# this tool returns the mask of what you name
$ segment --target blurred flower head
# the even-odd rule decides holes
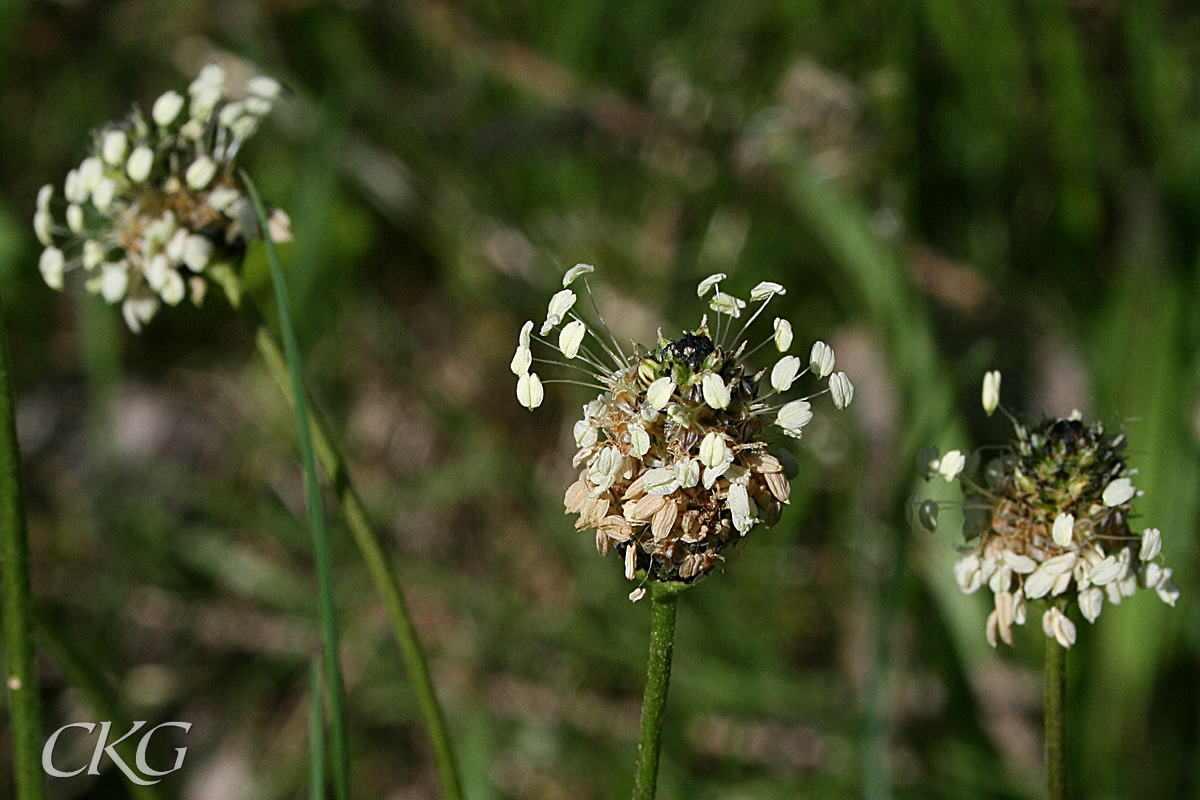
[[[556,382],[577,383],[599,389],[599,395],[585,406],[573,432],[578,448],[573,463],[581,471],[564,496],[567,513],[578,514],[577,529],[594,529],[601,556],[615,549],[623,556],[627,579],[640,572],[655,580],[695,581],[724,559],[724,551],[760,523],[770,527],[778,521],[799,466],[788,450],[779,446],[780,435],[799,439],[812,416],[810,400],[827,392],[839,409],[851,404],[854,388],[844,373],[834,373],[834,351],[820,341],[812,347],[807,363],[788,353],[792,340],[791,325],[778,318],[755,344],[743,338],[774,296],[787,293],[783,285],[761,282],[750,292],[749,303],[758,305],[743,323],[747,302],[721,290],[725,274],[716,274],[699,283],[698,296],[707,298],[716,321],[711,327],[705,314],[698,327],[669,340],[660,333],[654,346],[635,345],[627,354],[607,328],[594,303],[596,326],[576,312],[577,295],[570,287],[581,280],[586,293],[590,265],[578,265],[565,274],[563,288],[550,301],[546,320],[535,335],[533,321],[524,324],[511,368],[518,377],[517,399],[531,411],[543,402],[543,382],[531,368],[534,363],[556,363],[532,356],[535,342],[566,359],[559,364],[579,377]],[[775,362],[754,372],[748,359],[764,348],[775,351]],[[798,389],[805,375],[828,381],[828,388],[806,394]],[[544,338],[558,328],[558,342]]]
[[[926,449],[922,457],[925,478],[959,479],[964,493],[964,534],[969,546],[953,568],[961,591],[970,594],[985,585],[993,592],[995,607],[987,619],[986,637],[994,647],[999,639],[1011,645],[1013,625],[1026,623],[1026,601],[1044,601],[1043,631],[1067,648],[1076,642],[1076,627],[1065,612],[1076,602],[1083,617],[1094,624],[1106,600],[1115,606],[1141,588],[1154,590],[1164,602],[1174,606],[1180,592],[1172,582],[1172,569],[1160,566],[1161,536],[1159,529],[1147,528],[1139,536],[1130,529],[1131,501],[1141,494],[1132,483],[1135,471],[1124,462],[1125,434],[1106,434],[1100,422],[1085,426],[1077,412],[1065,419],[1049,418],[1029,428],[1014,421],[1015,439],[986,461],[977,453],[968,459],[956,450],[939,457],[935,448]],[[989,414],[999,406],[1000,373],[991,371],[984,377],[982,404]],[[930,530],[936,529],[938,505],[928,500],[920,506],[920,522]]]
[[[83,267],[88,291],[102,296],[110,305],[120,303],[127,324],[135,333],[154,316],[161,304],[176,305],[187,297],[199,305],[207,288],[203,275],[212,264],[237,258],[257,229],[251,204],[238,184],[234,160],[245,141],[251,137],[281,91],[278,82],[262,75],[246,82],[244,99],[230,102],[225,93],[225,71],[217,64],[205,66],[188,88],[187,97],[170,90],[154,101],[149,117],[136,105],[128,116],[93,133],[89,155],[65,177],[62,216],[55,213],[56,190],[51,184],[41,187],[33,227],[44,248],[38,266],[48,286],[61,290],[66,272]],[[275,240],[290,239],[288,220],[283,212],[275,209],[270,220]]]

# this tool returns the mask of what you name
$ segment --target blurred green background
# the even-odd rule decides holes
[[[695,280],[720,268],[740,294],[762,279],[781,281],[799,347],[827,339],[859,390],[850,414],[820,413],[796,451],[804,467],[780,526],[755,532],[735,560],[682,599],[660,798],[1030,798],[1040,796],[1041,630],[1035,615],[1009,650],[984,643],[985,598],[960,596],[949,570],[959,538],[951,513],[932,537],[904,522],[920,446],[970,447],[1007,438],[1008,424],[978,408],[983,370],[1003,369],[1005,403],[1028,419],[1078,408],[1130,433],[1143,524],[1158,526],[1184,597],[1173,612],[1148,591],[1082,628],[1070,662],[1068,744],[1074,797],[1200,798],[1200,606],[1195,602],[1200,484],[1200,13],[1192,3],[1139,0],[788,0],[413,2],[0,1],[0,286],[16,372],[38,605],[60,646],[42,652],[47,728],[104,717],[93,689],[106,686],[125,718],[193,721],[186,767],[157,787],[167,799],[292,798],[305,794],[307,664],[317,645],[313,578],[291,414],[255,356],[249,330],[216,292],[205,309],[172,309],[136,338],[96,299],[42,285],[31,224],[36,190],[80,161],[91,129],[186,82],[208,60],[268,73],[292,87],[242,160],[269,198],[290,212],[297,241],[284,249],[311,383],[395,556],[450,719],[471,800],[626,797],[631,786],[649,609],[630,603],[617,559],[602,560],[561,511],[581,390],[553,386],[535,415],[517,406],[507,365],[522,321],[540,317],[562,271],[580,260],[596,264],[601,307],[626,338],[696,324]],[[401,800],[437,797],[436,773],[385,617],[341,521],[332,512],[357,796]],[[125,796],[123,778],[110,766],[100,777],[51,781],[51,798]],[[265,299],[263,254],[251,250],[247,278]]]

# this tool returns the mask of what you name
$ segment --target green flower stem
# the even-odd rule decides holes
[[[244,172],[242,178],[254,205],[266,249],[276,296],[277,312],[293,391],[299,441],[304,471],[308,521],[313,542],[318,588],[318,606],[324,653],[324,676],[329,709],[330,746],[335,796],[338,800],[349,800],[349,759],[347,747],[342,677],[333,588],[331,548],[325,527],[325,516],[303,386],[301,359],[290,315],[290,307],[283,273],[270,232],[266,213],[256,187]]]
[[[1065,687],[1067,651],[1053,637],[1046,637],[1044,672],[1045,685],[1044,704],[1045,730],[1046,800],[1065,800]]]
[[[6,336],[0,323],[0,557],[0,578],[3,584],[3,607],[2,614],[7,660],[6,678],[12,731],[16,797],[20,800],[41,800],[44,794],[44,777],[40,761],[42,743],[38,682],[32,640],[31,597],[29,570],[29,551],[21,485],[20,460],[11,387]]]
[[[386,609],[407,673],[412,684],[431,744],[446,800],[462,800],[463,795],[454,753],[443,712],[436,695],[425,656],[399,583],[365,507],[351,480],[346,462],[335,446],[327,425],[310,402],[309,419],[317,459],[327,474],[341,505],[346,521]],[[241,311],[255,332],[255,347],[290,405],[295,397],[283,353],[252,299],[244,293],[236,277],[229,272],[222,272],[217,276],[232,304]]]
[[[655,800],[661,740],[672,660],[678,595],[688,588],[688,584],[655,581],[650,584],[651,612],[651,628],[647,678],[642,711],[641,732],[635,777],[634,800]]]

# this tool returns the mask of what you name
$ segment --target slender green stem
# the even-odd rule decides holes
[[[425,656],[398,581],[363,503],[351,481],[345,461],[334,445],[328,427],[312,408],[308,414],[317,455],[337,494],[346,520],[388,614],[401,655],[418,701],[440,775],[446,800],[462,800],[462,791],[454,753],[443,712],[436,695]],[[255,346],[289,402],[293,402],[294,395],[287,379],[286,367],[277,342],[261,320],[249,298],[243,298],[242,309],[256,327]]]
[[[660,749],[672,660],[678,595],[687,588],[686,584],[654,581],[650,586],[651,610],[651,626],[647,678],[642,711],[641,732],[635,776],[634,800],[655,800]]]
[[[346,461],[335,446],[328,426],[310,402],[308,409],[312,437],[318,461],[328,476],[340,503],[345,519],[385,607],[430,740],[446,800],[462,800],[463,795],[454,752],[443,712],[434,689],[427,662],[397,577],[390,564],[381,540],[351,479]],[[260,356],[288,402],[294,406],[294,392],[283,352],[256,305],[231,270],[221,269],[212,276],[223,288],[232,305],[239,309],[255,333],[255,344]]]
[[[314,658],[311,665],[310,676],[310,789],[309,800],[325,800],[325,759],[323,678],[320,658]]]
[[[324,675],[329,708],[330,745],[335,796],[339,800],[349,800],[349,770],[342,680],[333,589],[331,549],[325,527],[324,510],[306,404],[299,348],[291,321],[290,308],[283,271],[270,232],[266,213],[256,187],[243,171],[242,177],[255,208],[266,249],[275,291],[279,324],[291,380],[305,480],[305,490],[310,531],[312,535],[318,582],[318,605],[324,652]]]
[[[1046,800],[1065,800],[1065,714],[1066,650],[1053,637],[1046,637],[1044,672],[1045,685],[1044,704],[1045,728],[1046,795]]]
[[[29,551],[22,493],[19,450],[17,441],[6,337],[0,323],[0,557],[0,577],[3,583],[3,623],[7,661],[7,685],[12,732],[16,797],[20,800],[40,800],[44,793],[44,779],[40,759],[42,745],[38,679],[32,641],[31,600],[29,569]]]

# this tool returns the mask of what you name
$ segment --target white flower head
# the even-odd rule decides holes
[[[836,361],[834,350],[822,341],[816,341],[810,350],[810,368],[815,376],[820,380],[832,374]]]
[[[91,196],[92,203],[99,212],[107,212],[111,207],[116,195],[117,189],[117,185],[115,181],[108,177],[103,177],[97,181],[92,191]]]
[[[211,261],[214,249],[212,241],[203,235],[197,234],[191,234],[186,237],[182,256],[182,263],[189,268],[192,272],[199,273],[205,270]]]
[[[717,291],[713,296],[710,302],[709,307],[718,313],[735,318],[740,318],[741,310],[746,307],[746,302],[738,298],[721,291]]]
[[[186,183],[192,190],[197,191],[204,189],[211,183],[216,174],[217,166],[213,160],[206,156],[200,156],[188,168],[185,174]]]
[[[644,457],[650,449],[651,443],[649,435],[643,427],[639,426],[633,426],[629,428],[630,441],[634,455],[640,458]]]
[[[1161,572],[1161,576],[1154,588],[1161,600],[1172,607],[1175,607],[1177,601],[1181,594],[1179,590],[1172,581],[1173,570],[1169,568],[1163,568]]]
[[[1104,586],[1118,579],[1125,566],[1114,556],[1107,556],[1091,568],[1088,574],[1089,581],[1095,586]]]
[[[581,263],[577,264],[566,272],[563,278],[562,284],[564,288],[569,287],[574,281],[583,276],[594,272],[594,266]]]
[[[127,297],[122,304],[122,313],[128,327],[135,333],[139,333],[144,325],[150,321],[158,310],[159,304],[158,298],[152,295],[140,297]]]
[[[982,388],[982,405],[987,415],[991,416],[999,405],[1001,380],[1001,373],[998,371],[988,371],[984,376]]]
[[[664,496],[672,493],[678,486],[679,481],[675,470],[671,468],[654,468],[646,471],[643,475],[643,488],[649,496]]]
[[[1160,554],[1162,545],[1161,540],[1161,533],[1159,529],[1155,528],[1148,528],[1143,531],[1141,542],[1141,546],[1139,552],[1139,560],[1146,562],[1153,561]]]
[[[155,102],[152,109],[152,117],[157,125],[165,127],[171,125],[177,118],[185,103],[184,98],[177,92],[170,90],[161,95]]]
[[[180,123],[188,99],[171,90],[155,99],[148,116],[136,107],[126,118],[101,127],[92,140],[89,154],[64,181],[65,227],[56,222],[49,205],[54,189],[40,191],[33,229],[45,247],[53,247],[64,256],[61,271],[51,260],[44,271],[48,284],[57,289],[63,286],[63,274],[81,266],[88,274],[83,286],[111,303],[121,303],[123,315],[130,329],[138,333],[164,303],[173,306],[189,296],[198,305],[205,293],[206,280],[200,276],[216,258],[239,259],[247,241],[260,233],[256,225],[248,221],[247,202],[236,180],[235,157],[251,130],[244,128],[239,104],[224,101],[225,73],[219,66],[209,65],[189,87],[191,104],[187,122]],[[279,209],[270,210],[272,222],[279,217]]]
[[[65,215],[68,227],[72,232],[77,234],[82,233],[84,229],[85,221],[83,210],[81,206],[77,204],[69,204]]]
[[[560,332],[559,341],[560,352],[569,359],[576,358],[586,333],[586,326],[580,320],[575,320],[562,327]]]
[[[544,391],[540,379],[536,373],[527,372],[519,376],[517,390],[517,397],[520,404],[531,411],[540,406],[544,397]]]
[[[688,489],[695,487],[700,481],[701,466],[700,461],[694,458],[687,458],[676,463],[675,468],[675,478],[681,488]]]
[[[530,348],[519,344],[510,363],[510,369],[514,375],[520,376],[528,373],[532,363],[532,353]]]
[[[83,245],[82,262],[85,270],[91,271],[98,266],[104,261],[106,254],[106,249],[100,242],[90,239],[84,241]]]
[[[659,410],[663,410],[671,398],[677,387],[675,383],[670,376],[664,376],[652,382],[647,389],[646,394],[647,403],[653,408]]]
[[[57,247],[49,246],[44,249],[39,260],[39,270],[44,280],[51,288],[62,289],[65,264],[64,254]]]
[[[111,166],[120,166],[124,160],[128,147],[128,138],[123,130],[109,130],[102,135],[100,152],[105,163]]]
[[[126,165],[126,173],[130,180],[137,184],[143,183],[149,176],[153,168],[154,160],[153,150],[144,145],[138,145],[130,155]]]
[[[571,289],[563,289],[555,294],[549,302],[547,317],[540,330],[540,335],[544,336],[561,323],[564,317],[575,304],[577,296]]]
[[[715,468],[726,460],[726,448],[723,436],[715,431],[711,431],[702,439],[699,449],[699,457],[702,464],[707,467]]]
[[[711,408],[719,410],[727,408],[731,400],[730,392],[724,381],[719,375],[710,372],[705,374],[702,380],[702,392],[704,400]]]
[[[697,287],[697,297],[704,297],[713,287],[717,285],[728,276],[724,273],[716,273],[706,278],[699,283]]]
[[[246,86],[246,90],[252,95],[270,101],[274,100],[280,95],[282,88],[279,82],[272,78],[260,75],[254,77],[247,81]]]
[[[793,338],[793,333],[791,324],[788,321],[781,318],[775,318],[773,325],[774,329],[774,342],[778,351],[782,353],[789,351]]]
[[[757,302],[765,300],[775,295],[786,295],[786,289],[781,285],[777,283],[767,281],[763,281],[758,284],[751,290],[750,297],[751,302]]]
[[[34,216],[34,229],[36,236],[41,244],[45,247],[53,245],[53,235],[52,231],[53,223],[53,219],[49,212],[38,210]]]
[[[1047,610],[1043,616],[1043,630],[1047,637],[1054,638],[1063,647],[1069,649],[1076,642],[1076,628],[1073,622],[1063,614],[1061,610],[1055,606]]]
[[[855,389],[844,372],[839,372],[830,376],[829,383],[829,388],[835,407],[839,409],[844,409],[849,406],[852,401]]]
[[[129,281],[129,275],[128,270],[117,264],[103,266],[100,273],[99,295],[109,304],[114,304],[120,301],[125,295]]]
[[[794,356],[788,355],[780,359],[773,368],[771,374],[771,385],[778,392],[787,392],[791,387],[799,372],[801,364],[800,360]]]
[[[1092,587],[1080,592],[1078,601],[1081,613],[1088,622],[1094,624],[1101,612],[1103,604],[1104,594],[1102,590],[1098,588]]]
[[[954,481],[965,467],[966,459],[963,453],[958,450],[951,450],[944,455],[940,460],[937,467],[938,471],[947,483]]]
[[[746,517],[750,516],[749,496],[745,487],[739,484],[732,484],[729,488],[729,492],[727,501],[730,509],[734,514]]]
[[[1059,547],[1068,547],[1073,540],[1075,519],[1072,514],[1063,512],[1058,514],[1055,519],[1052,526],[1052,538]]]
[[[776,424],[784,430],[784,432],[799,439],[802,428],[812,420],[813,416],[810,403],[805,400],[795,400],[784,405],[779,411],[776,418]]]
[[[1121,505],[1130,501],[1136,494],[1136,490],[1129,478],[1117,478],[1110,482],[1104,490],[1102,497],[1104,504],[1109,507],[1113,507]]]
[[[953,569],[955,579],[964,593],[973,593],[983,585],[980,559],[974,554],[969,554],[957,560]]]

